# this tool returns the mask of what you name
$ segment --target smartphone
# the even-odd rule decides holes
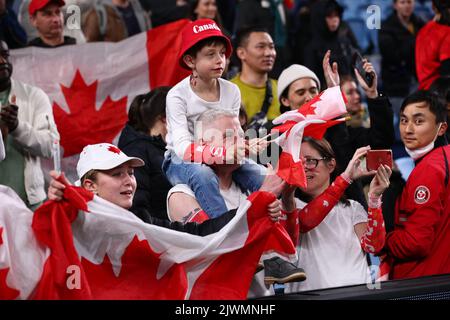
[[[384,149],[382,150],[370,150],[367,152],[366,159],[366,167],[368,171],[375,170],[379,169],[378,168],[381,164],[389,166],[392,169],[393,164],[392,151],[391,149]]]
[[[364,80],[369,87],[371,87],[373,83],[374,77],[373,73],[372,72],[366,73],[366,72],[363,67],[363,59],[359,52],[358,51],[354,51],[352,61],[353,59],[353,67],[357,69],[357,70]]]

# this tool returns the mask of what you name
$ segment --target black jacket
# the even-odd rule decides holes
[[[354,151],[358,148],[365,146],[370,145],[372,149],[391,149],[395,138],[394,134],[393,113],[391,105],[388,98],[381,96],[375,99],[367,99],[368,107],[370,118],[370,128],[360,127],[347,127],[350,139],[350,143],[353,147]]]
[[[340,25],[337,31],[331,32],[327,29],[325,12],[329,6],[338,6],[335,0],[319,1],[311,6],[311,27],[312,37],[309,43],[305,46],[304,57],[304,64],[313,71],[318,76],[321,83],[325,83],[322,64],[323,58],[327,50],[331,50],[330,62],[337,62],[339,67],[339,73],[342,75],[353,75],[352,58],[353,50],[360,50],[355,37],[349,26],[341,19]]]
[[[137,182],[137,188],[132,207],[130,210],[145,222],[149,222],[152,216],[168,220],[166,199],[168,192],[172,186],[167,179],[161,168],[164,157],[164,153],[166,149],[166,145],[161,136],[155,137],[149,136],[138,132],[127,124],[121,134],[118,145],[121,150],[127,155],[141,158],[145,163],[145,167],[135,168],[135,175]]]
[[[236,32],[243,28],[254,27],[265,27],[275,42],[275,15],[270,5],[270,0],[265,1],[268,5],[263,5],[263,1],[259,0],[242,0],[237,3],[235,22],[234,31]],[[286,20],[288,16],[285,9]]]
[[[367,99],[368,107],[370,118],[370,128],[360,127],[347,127],[353,151],[364,146],[370,145],[372,149],[392,149],[395,138],[393,120],[393,113],[389,98],[382,96],[375,99]],[[383,193],[382,202],[382,210],[387,231],[392,229],[393,225],[396,199],[403,189],[404,181],[399,171],[393,171],[390,180],[390,187]],[[370,184],[373,177],[362,178],[359,182],[361,186]]]
[[[205,236],[217,232],[229,222],[236,215],[237,209],[233,209],[220,216],[219,217],[207,220],[201,223],[191,222],[184,224],[180,222],[170,222],[169,220],[161,219],[147,215],[148,217],[147,223],[170,229],[177,231],[184,232],[200,236]],[[131,209],[129,210],[138,216],[145,210],[145,209],[138,212]]]
[[[379,46],[382,59],[382,79],[384,91],[391,96],[395,96],[404,97],[409,94],[409,90],[412,79],[416,77],[415,58],[415,41],[417,33],[423,27],[424,22],[413,14],[411,17],[411,21],[414,27],[414,33],[412,33],[403,26],[398,17],[395,11],[382,24],[379,34]]]
[[[347,126],[343,123],[332,127],[327,130],[325,137],[330,143],[335,153],[337,165],[337,174],[343,172],[357,149],[364,146],[370,145],[372,149],[391,149],[394,141],[393,112],[388,97],[379,97],[375,99],[368,99],[368,105],[371,122],[371,128],[363,128],[365,127],[354,128]],[[357,201],[367,209],[367,204],[363,190],[363,185],[364,181],[357,180],[347,188],[345,194],[347,198]]]

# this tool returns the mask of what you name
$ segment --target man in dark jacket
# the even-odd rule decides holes
[[[423,27],[424,23],[421,19],[414,15],[414,1],[394,0],[394,11],[382,24],[379,34],[379,45],[382,58],[382,79],[384,92],[391,97],[401,97],[403,98],[409,94],[412,82],[416,82],[415,61],[414,53],[415,49],[415,41],[418,31]]]
[[[332,50],[330,60],[338,63],[340,75],[353,75],[352,58],[352,54],[355,49],[359,50],[359,46],[353,33],[346,23],[342,21],[343,8],[334,0],[319,0],[311,8],[311,22],[312,38],[305,48],[304,57],[304,62],[305,66],[311,69],[318,77],[321,83],[325,83],[325,78],[322,68],[322,60],[328,50]]]
[[[415,58],[415,41],[418,31],[423,27],[424,23],[417,17],[413,14],[414,8],[414,1],[394,0],[394,11],[388,19],[382,23],[381,29],[379,32],[379,45],[382,58],[382,83],[384,90],[390,97],[394,113],[395,142],[393,147],[394,159],[403,158],[403,161],[407,161],[412,165],[412,160],[405,154],[403,143],[401,142],[398,123],[398,116],[401,104],[403,100],[416,85]],[[402,171],[408,167],[402,165],[400,168]]]

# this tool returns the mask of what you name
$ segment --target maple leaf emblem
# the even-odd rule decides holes
[[[108,152],[109,151],[113,153],[120,154],[121,152],[122,151],[118,148],[114,146],[109,146],[108,148]]]
[[[81,263],[89,283],[93,299],[133,299],[156,299],[160,300],[175,299],[184,299],[187,288],[187,280],[185,270],[183,264],[174,264],[167,272],[164,276],[158,279],[156,275],[160,261],[160,255],[152,250],[147,240],[140,240],[135,236],[123,254],[121,261],[121,270],[118,276],[114,274],[111,262],[107,254],[105,256],[103,262],[97,265],[84,258],[81,259]],[[176,283],[176,288],[171,284]]]
[[[108,96],[99,110],[95,109],[96,96],[98,80],[91,84],[87,85],[78,69],[70,87],[60,86],[65,97],[70,110],[69,114],[56,103],[52,104],[56,123],[61,137],[61,144],[64,149],[64,157],[66,157],[80,153],[86,145],[104,142],[111,143],[114,138],[123,128],[127,120],[127,114],[126,110],[127,100],[126,96],[115,102]]]
[[[318,95],[311,100],[300,107],[298,111],[304,115],[305,117],[308,115],[314,115],[316,114],[315,111],[316,108],[315,103],[321,100],[321,96],[323,94]]]

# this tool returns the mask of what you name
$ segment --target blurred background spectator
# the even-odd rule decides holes
[[[32,0],[23,0],[19,1],[15,1],[20,3],[20,6],[18,8],[18,20],[24,29],[27,35],[27,42],[31,41],[39,36],[36,28],[31,24],[29,12],[29,5]],[[64,36],[68,36],[76,39],[76,43],[80,44],[86,42],[83,32],[79,29],[69,29],[64,22],[64,31],[63,29]],[[72,4],[76,4],[81,8],[85,8],[87,0],[69,0],[64,2],[67,4],[61,10],[65,20],[67,17],[67,7]]]
[[[8,45],[10,49],[14,49],[24,47],[27,41],[25,31],[19,23],[17,17],[16,13],[11,9],[12,3],[5,0],[0,0],[0,40],[5,41]]]
[[[140,0],[140,2],[145,11],[147,11],[151,17],[152,26],[155,27],[178,20],[184,18],[188,17],[190,8],[189,4],[189,0]]]
[[[323,73],[322,62],[326,52],[331,49],[331,54],[330,61],[339,63],[339,74],[344,75],[353,74],[352,59],[353,50],[360,50],[353,32],[346,23],[342,21],[343,8],[334,0],[318,0],[311,8],[311,23],[312,37],[309,43],[305,47],[305,66],[309,68],[317,74],[321,83],[325,83],[325,78]]]
[[[151,22],[147,12],[145,12],[138,0],[101,0],[95,2],[93,7],[83,16],[83,31],[88,42],[103,41],[107,41],[116,42],[152,28]]]
[[[281,71],[290,63],[290,51],[287,44],[289,24],[287,10],[283,0],[242,0],[237,3],[234,30],[235,33],[244,28],[255,27],[263,27],[267,29],[274,42],[277,53],[277,58],[273,70],[271,70],[270,76],[277,79]]]
[[[389,96],[393,107],[394,116],[395,142],[393,148],[393,153],[394,159],[400,159],[401,169],[406,172],[409,171],[413,163],[405,151],[404,146],[400,138],[399,127],[399,112],[402,102],[406,96],[417,88],[417,83],[415,59],[415,43],[417,34],[424,24],[422,20],[414,14],[415,0],[393,0],[393,7],[394,9],[390,15],[382,24],[379,33],[379,45],[381,56],[381,71],[383,92]]]

